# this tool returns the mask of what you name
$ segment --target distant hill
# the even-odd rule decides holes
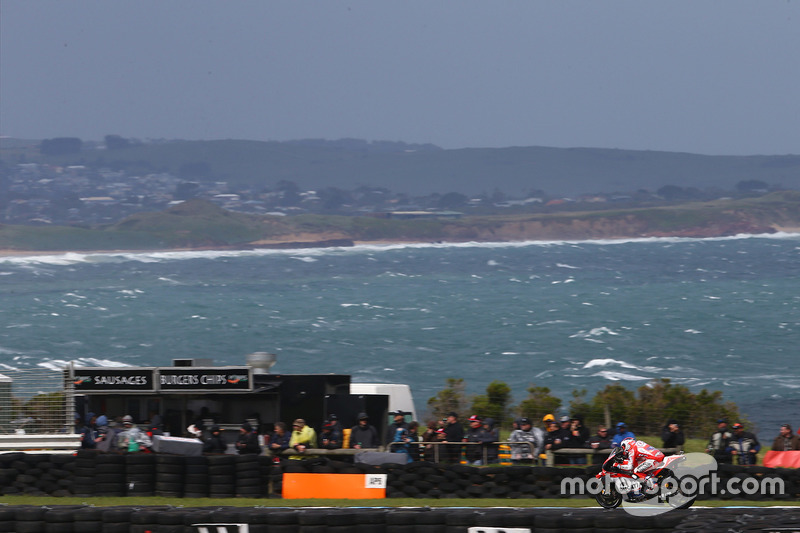
[[[205,200],[190,200],[161,212],[135,214],[114,225],[94,228],[0,225],[0,249],[21,251],[140,250],[187,248],[202,249],[244,249],[266,247],[344,246],[357,242],[500,242],[546,240],[578,240],[674,236],[685,237],[713,237],[743,234],[761,234],[779,231],[800,232],[800,191],[785,191],[754,198],[689,203],[669,206],[547,214],[468,216],[457,218],[436,218],[398,219],[369,216],[329,216],[308,214],[295,216],[249,215],[227,211]]]
[[[267,142],[240,140],[178,141],[136,145],[114,150],[99,150],[87,143],[80,153],[67,156],[43,156],[31,150],[25,152],[12,140],[3,140],[0,154],[6,164],[28,161],[44,161],[60,164],[88,164],[127,169],[131,172],[152,172],[167,171],[193,181],[227,181],[235,187],[274,188],[281,180],[292,181],[305,189],[332,187],[351,190],[361,186],[384,187],[394,192],[415,195],[456,192],[472,195],[500,190],[508,195],[520,195],[533,190],[541,190],[552,196],[569,196],[592,193],[628,192],[643,189],[654,191],[666,185],[732,191],[740,181],[759,180],[776,189],[800,189],[800,155],[766,156],[709,156],[685,153],[585,148],[514,147],[447,150],[430,145],[413,145],[391,142],[370,142],[348,139],[337,141],[311,140],[283,142]]]

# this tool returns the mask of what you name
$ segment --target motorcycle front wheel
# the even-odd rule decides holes
[[[604,490],[594,496],[598,504],[605,509],[614,509],[620,506],[622,502],[622,494],[621,494],[613,488],[608,491]]]

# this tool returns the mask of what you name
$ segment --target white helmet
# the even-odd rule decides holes
[[[620,445],[625,453],[629,453],[635,446],[635,444],[636,440],[634,438],[628,437],[621,441]]]

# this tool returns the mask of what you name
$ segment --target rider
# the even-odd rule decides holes
[[[647,484],[648,488],[652,487],[651,482],[652,472],[660,467],[665,456],[661,451],[643,441],[632,438],[625,438],[620,445],[621,450],[617,454],[614,460],[618,469],[629,474],[633,477],[638,478]],[[633,494],[634,498],[641,497],[641,492],[637,490]]]

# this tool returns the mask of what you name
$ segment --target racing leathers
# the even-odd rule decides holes
[[[623,460],[615,465],[622,471],[628,473],[636,477],[643,478],[647,477],[649,473],[659,467],[665,456],[661,451],[641,440],[626,439],[622,442],[623,454]]]

